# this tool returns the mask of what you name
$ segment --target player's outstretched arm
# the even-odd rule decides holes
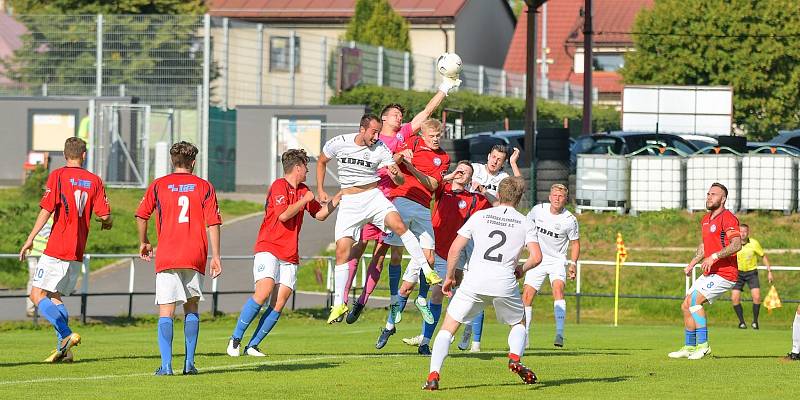
[[[49,210],[41,209],[39,214],[34,224],[33,228],[25,242],[20,250],[19,255],[19,260],[24,261],[33,246],[33,241],[35,237],[48,221],[52,213]]]
[[[516,146],[513,150],[512,154],[510,157],[509,162],[512,170],[513,176],[517,177],[521,177],[522,175],[520,170],[518,166],[518,162],[520,155],[520,151]]]
[[[339,204],[341,200],[342,194],[340,190],[328,203],[323,205],[323,206],[314,216],[314,218],[320,221],[326,220],[333,212]]]
[[[220,225],[216,224],[209,227],[209,234],[210,244],[212,256],[210,264],[212,274],[212,278],[218,277],[222,272],[222,266],[220,254]]]
[[[314,196],[311,191],[307,191],[302,198],[298,201],[288,206],[278,217],[280,222],[285,222],[289,220],[295,216],[305,208],[308,203],[314,200]]]
[[[409,172],[425,187],[428,191],[433,192],[438,188],[438,182],[433,178],[425,174],[420,171],[410,162],[404,160],[404,163]]]
[[[537,242],[528,242],[526,245],[529,254],[527,259],[521,268],[519,279],[526,272],[540,264],[542,260],[542,255],[540,247]]]
[[[446,92],[439,90],[431,99],[426,105],[424,109],[419,113],[415,115],[411,122],[411,127],[413,132],[415,133],[419,131],[423,122],[429,118],[436,109],[443,101],[447,95]]]
[[[142,260],[150,261],[153,253],[152,246],[149,241],[147,233],[148,227],[148,220],[140,217],[136,215],[137,228],[140,245],[139,255]]]
[[[394,184],[398,186],[402,185],[405,181],[404,175],[400,171],[396,164],[392,164],[387,167],[387,169],[390,178]]]
[[[450,298],[452,295],[452,290],[455,285],[456,281],[455,273],[457,264],[461,256],[461,252],[466,246],[469,239],[459,234],[456,237],[449,248],[447,260],[447,270],[444,282],[442,288],[442,292]]]
[[[331,160],[324,153],[320,153],[317,163],[316,169],[317,171],[316,177],[317,191],[318,200],[323,203],[328,201],[328,194],[324,190],[324,184],[326,173],[326,169],[327,163]]]

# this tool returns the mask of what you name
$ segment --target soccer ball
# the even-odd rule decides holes
[[[458,78],[462,69],[462,60],[457,54],[453,53],[444,53],[438,57],[436,64],[438,72],[444,77],[453,78]]]

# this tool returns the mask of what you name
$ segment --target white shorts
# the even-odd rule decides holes
[[[199,301],[203,301],[202,289],[204,278],[202,274],[192,269],[170,269],[156,273],[156,294],[155,305],[162,305],[175,303],[182,305],[192,298],[199,297]]]
[[[34,275],[30,286],[39,288],[53,293],[57,292],[64,295],[70,295],[74,290],[81,271],[82,262],[76,261],[62,260],[43,254],[39,258]]]
[[[543,284],[545,277],[549,277],[551,287],[554,281],[559,280],[566,282],[566,268],[563,261],[559,262],[561,260],[554,262],[550,262],[546,264],[544,262],[533,268],[525,273],[524,284],[532,287],[538,292]]]
[[[431,218],[431,210],[418,203],[403,197],[394,198],[394,204],[407,228],[418,238],[421,248],[426,249],[435,249],[434,233]],[[402,238],[392,232],[384,239],[384,243],[393,246],[403,246]]]
[[[515,291],[513,296],[507,297],[501,297],[485,295],[479,295],[463,288],[459,288],[447,307],[447,314],[457,321],[463,324],[473,320],[480,312],[484,310],[486,303],[491,302],[494,306],[498,322],[509,325],[514,325],[520,322],[524,319],[524,310],[522,301],[519,293]]]
[[[696,291],[703,295],[708,301],[710,303],[724,293],[733,288],[736,282],[729,281],[716,274],[712,274],[708,276],[704,275],[697,278],[692,286],[689,290],[689,294]]]
[[[253,270],[254,282],[267,278],[271,278],[276,283],[282,285],[294,290],[297,278],[296,279],[298,265],[277,259],[275,256],[268,252],[260,252],[255,254]]]
[[[435,263],[434,264],[434,270],[436,271],[440,278],[445,279],[446,274],[447,270],[447,260],[440,257],[436,254],[434,254]],[[466,265],[466,256],[462,250],[461,256],[457,264],[456,263],[456,268],[460,270],[464,270],[464,266]]]
[[[384,195],[379,189],[375,188],[361,193],[353,194],[343,195],[339,205],[339,210],[335,225],[335,241],[345,237],[350,237],[357,241],[361,236],[361,229],[366,223],[371,223],[381,230],[386,232],[385,219],[388,214],[393,211],[398,211],[395,207]]]

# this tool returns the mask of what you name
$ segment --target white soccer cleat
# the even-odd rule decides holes
[[[240,355],[240,339],[231,338],[228,345],[227,350],[227,354],[232,357],[239,357]]]
[[[695,352],[696,347],[694,346],[683,346],[682,348],[677,351],[671,352],[668,355],[669,358],[675,358],[673,359],[684,358],[688,358],[694,352]]]
[[[469,350],[470,352],[475,353],[480,352],[481,350],[480,346],[480,342],[475,342],[473,341]]]
[[[696,346],[696,350],[690,355],[688,357],[689,360],[698,360],[703,358],[711,353],[711,349],[709,345],[707,343]]]
[[[408,338],[403,338],[402,341],[406,344],[412,346],[419,346],[421,343],[423,339],[423,335],[420,335]]]
[[[471,324],[466,324],[460,341],[458,345],[459,350],[465,351],[470,348],[470,343],[472,335],[472,328]]]
[[[262,353],[256,346],[251,346],[253,347],[246,347],[245,352],[246,355],[257,357],[266,357],[266,354]]]

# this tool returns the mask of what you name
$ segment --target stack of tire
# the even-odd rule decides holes
[[[470,158],[469,139],[441,139],[439,147],[449,155],[451,162],[451,170],[455,168],[457,162],[461,160],[469,160]]]
[[[568,186],[569,182],[569,130],[565,128],[543,128],[538,130],[536,138],[536,203],[548,202],[550,187],[554,184],[558,183]]]

